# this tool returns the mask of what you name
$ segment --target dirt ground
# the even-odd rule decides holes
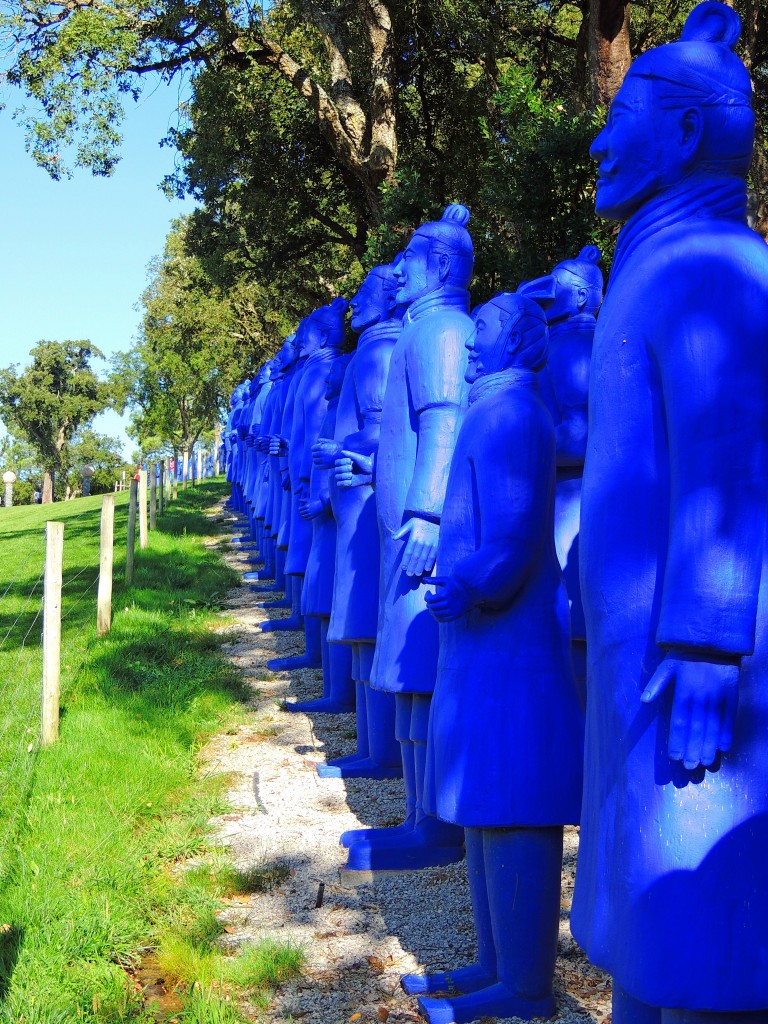
[[[405,994],[398,983],[402,973],[456,968],[475,960],[475,934],[464,864],[387,876],[371,884],[349,887],[338,876],[347,852],[337,842],[342,831],[353,827],[396,824],[402,818],[402,782],[320,779],[314,764],[355,751],[354,715],[309,715],[282,710],[283,701],[319,697],[323,684],[319,669],[272,673],[266,667],[271,657],[303,653],[303,633],[260,631],[259,622],[288,613],[258,607],[262,597],[245,585],[229,592],[226,602],[226,656],[241,670],[253,691],[253,711],[237,733],[217,736],[203,752],[206,771],[231,773],[231,812],[216,820],[217,834],[239,868],[279,866],[280,882],[271,890],[231,900],[222,916],[226,929],[223,942],[232,949],[257,937],[268,935],[297,942],[305,949],[306,965],[301,977],[283,987],[262,1019],[272,1024],[341,1024],[345,1022],[402,1024],[421,1020],[415,998]],[[567,829],[559,949],[555,984],[558,1010],[553,1022],[610,1023],[610,978],[589,964],[570,934],[568,920],[578,839],[577,829]],[[242,528],[234,516],[220,509],[212,513],[212,546],[218,546],[229,564],[243,572],[252,567],[246,554],[228,543]]]

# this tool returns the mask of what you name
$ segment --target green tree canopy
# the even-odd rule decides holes
[[[106,382],[100,379],[90,366],[91,358],[103,356],[101,352],[88,341],[41,341],[30,352],[32,359],[31,365],[20,373],[14,365],[0,371],[0,417],[10,432],[25,441],[38,453],[44,473],[43,488],[43,502],[50,502],[54,499],[53,484],[55,475],[66,468],[69,446],[76,432],[110,404],[110,391]]]
[[[203,272],[197,259],[185,252],[185,223],[179,221],[169,235],[163,256],[152,264],[149,284],[142,298],[143,314],[140,337],[130,352],[117,354],[113,359],[111,381],[120,406],[131,409],[132,424],[129,432],[146,451],[189,451],[203,432],[214,428],[235,384],[265,357],[265,342],[259,334],[245,339],[232,304]]]

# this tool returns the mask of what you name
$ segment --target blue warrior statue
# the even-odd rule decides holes
[[[371,477],[351,473],[351,461],[344,454],[345,448],[372,456],[378,448],[383,403],[391,355],[402,328],[403,309],[396,301],[398,284],[392,263],[373,267],[351,302],[351,328],[359,333],[358,346],[344,380],[334,438],[315,445],[316,462],[335,468],[329,495],[338,524],[338,538],[334,590],[329,639],[332,643],[352,646],[352,673],[356,683],[357,753],[317,766],[322,777],[393,778],[402,775],[400,748],[395,736],[395,696],[369,687],[378,617],[379,585],[379,531]],[[360,835],[348,832],[341,838],[344,845]]]
[[[574,667],[578,680],[584,692],[586,671],[586,635],[579,583],[578,541],[582,480],[587,438],[589,370],[597,314],[603,298],[603,277],[599,268],[600,250],[592,245],[583,248],[577,257],[557,264],[550,274],[519,286],[518,293],[534,298],[545,310],[549,331],[549,352],[547,364],[541,374],[541,394],[554,420],[557,451],[557,477],[555,511],[555,545],[564,574],[571,608],[571,638]]]
[[[326,384],[330,364],[339,357],[345,338],[345,316],[348,304],[344,298],[335,298],[333,302],[314,311],[303,321],[297,336],[299,344],[299,357],[303,365],[293,404],[290,438],[287,445],[290,486],[290,504],[285,575],[292,584],[294,601],[298,593],[298,605],[294,606],[305,632],[305,653],[295,657],[271,660],[268,664],[272,670],[284,670],[322,667],[320,620],[316,616],[307,621],[301,614],[301,597],[313,533],[311,520],[300,515],[299,504],[309,493],[313,443],[317,441],[327,407]]]
[[[330,470],[314,461],[309,471],[309,491],[302,494],[299,505],[299,515],[312,524],[312,538],[302,592],[302,613],[305,619],[319,619],[323,676],[323,696],[317,699],[286,704],[286,710],[334,714],[353,711],[355,706],[351,648],[328,643],[328,631],[332,607],[337,543],[337,528],[330,499]],[[325,439],[333,439],[342,382],[351,357],[345,354],[328,363],[325,396],[328,408],[320,428],[319,440],[312,445],[312,450]],[[306,456],[308,462],[312,454],[309,449]]]
[[[469,342],[469,410],[462,425],[451,466],[440,529],[434,595],[426,595],[430,610],[440,624],[440,655],[429,726],[426,793],[429,809],[443,820],[465,827],[468,871],[478,940],[479,963],[452,972],[402,979],[409,992],[448,993],[448,998],[420,1000],[431,1024],[461,1024],[481,1017],[550,1016],[554,1009],[552,986],[559,927],[563,825],[578,823],[581,800],[584,714],[570,660],[568,603],[554,544],[556,445],[552,419],[539,394],[538,379],[547,357],[547,329],[544,311],[532,299],[504,292],[480,308],[475,317],[477,333]]]
[[[691,11],[679,41],[653,49],[635,60],[611,106],[607,125],[591,147],[598,166],[597,213],[624,222],[594,340],[590,388],[589,433],[582,494],[581,571],[588,646],[588,700],[581,844],[572,917],[574,934],[592,960],[613,975],[613,1024],[727,1024],[768,1021],[768,888],[764,874],[768,831],[768,585],[766,514],[768,504],[768,247],[747,225],[746,179],[753,147],[752,88],[747,70],[733,51],[740,33],[740,17],[727,5],[709,0]]]
[[[374,470],[381,548],[381,585],[377,639],[370,686],[396,695],[396,732],[401,748],[406,797],[406,821],[393,833],[380,829],[351,845],[346,869],[359,872],[412,869],[453,862],[463,857],[464,830],[426,814],[422,803],[429,708],[437,670],[438,630],[425,602],[426,585],[435,563],[445,487],[468,387],[464,379],[467,362],[465,344],[475,327],[469,316],[469,287],[473,266],[473,246],[467,227],[470,212],[461,205],[448,206],[440,221],[423,225],[415,232],[396,271],[400,285],[396,300],[408,305],[403,330],[392,354],[383,408],[379,445]],[[358,468],[367,470],[366,459],[356,458]]]

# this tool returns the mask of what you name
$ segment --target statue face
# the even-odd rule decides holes
[[[395,307],[395,299],[393,294],[385,289],[385,280],[378,274],[370,273],[367,277],[349,304],[352,311],[351,326],[355,332],[359,332],[374,324],[388,319]]]
[[[286,370],[296,361],[296,351],[294,345],[291,341],[286,340],[280,350],[278,357],[279,366],[282,371]]]
[[[499,307],[488,302],[480,307],[473,317],[475,321],[475,330],[465,344],[469,354],[465,380],[471,384],[480,377],[503,369],[505,364],[504,353],[506,346],[499,346],[499,337],[506,322],[501,320],[502,312]]]
[[[556,267],[553,271],[551,276],[554,284],[554,301],[546,310],[547,318],[550,322],[575,315],[582,311],[586,305],[589,293],[586,285],[571,274]]]
[[[397,304],[408,304],[438,288],[447,275],[449,267],[449,258],[444,254],[436,255],[431,253],[431,241],[425,234],[415,233],[404,252],[403,258],[394,271],[399,286],[396,295]]]
[[[316,352],[322,345],[324,338],[323,331],[310,319],[303,321],[300,329],[297,333],[296,339],[298,344],[299,358],[304,359]]]
[[[611,105],[607,125],[591,145],[590,154],[598,164],[596,211],[600,216],[615,220],[626,220],[641,206],[661,190],[679,181],[685,171],[679,126],[680,112],[662,109],[654,101],[653,82],[629,73]]]

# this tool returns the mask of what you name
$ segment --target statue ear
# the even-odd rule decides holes
[[[588,289],[585,287],[581,287],[577,289],[577,303],[579,311],[583,309],[587,303],[588,297]]]
[[[679,137],[681,149],[685,159],[689,161],[695,158],[701,145],[704,129],[704,118],[702,112],[699,108],[693,107],[681,111],[679,123],[680,133]]]
[[[504,365],[508,366],[512,364],[510,357],[514,355],[519,349],[522,343],[522,333],[518,330],[514,330],[509,333],[505,346],[504,353]]]
[[[440,282],[444,282],[447,278],[450,272],[451,266],[450,261],[450,257],[447,253],[441,252],[437,254],[437,263]]]
[[[320,334],[320,348],[328,347],[329,337],[329,331],[324,328]]]

